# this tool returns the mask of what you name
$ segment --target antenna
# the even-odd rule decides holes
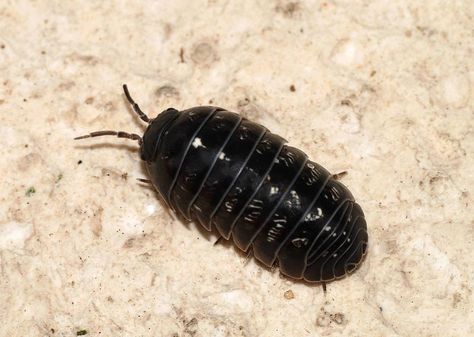
[[[104,136],[116,136],[119,138],[124,138],[133,140],[137,140],[140,146],[143,142],[142,138],[139,135],[122,131],[112,131],[106,130],[104,131],[100,131],[92,132],[89,134],[73,138],[75,139],[73,140],[78,140],[88,138]]]
[[[88,138],[104,136],[116,136],[119,138],[124,138],[133,140],[137,140],[140,146],[143,142],[142,138],[139,135],[122,131],[113,131],[105,130],[103,131],[98,131],[92,132],[86,135],[75,137],[74,140],[78,140]],[[132,98],[129,92],[126,84],[123,84],[124,93],[129,103],[131,104],[134,111],[140,118],[142,120],[147,123],[151,123],[151,119],[142,111],[138,105]]]
[[[138,104],[133,100],[129,92],[128,88],[126,84],[123,84],[123,87],[124,93],[128,101],[131,105],[134,111],[140,118],[142,120],[147,123],[150,123],[151,120],[150,119],[140,108]]]

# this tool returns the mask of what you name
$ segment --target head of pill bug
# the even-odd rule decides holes
[[[179,111],[173,108],[169,108],[162,112],[155,118],[151,121],[144,133],[143,137],[143,141],[140,147],[140,156],[142,160],[149,162],[153,161],[155,158],[159,143],[163,135],[164,130],[166,130],[166,126],[172,121],[179,115]]]

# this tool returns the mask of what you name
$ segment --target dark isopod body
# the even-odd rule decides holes
[[[243,251],[252,250],[255,257],[269,267],[278,264],[280,271],[287,276],[312,282],[331,281],[352,272],[362,260],[366,252],[368,240],[366,221],[362,210],[348,189],[321,166],[309,160],[301,150],[287,145],[284,139],[272,133],[262,126],[221,108],[207,106],[197,107],[182,111],[167,108],[154,119],[149,119],[132,99],[124,85],[126,96],[140,117],[149,124],[142,138],[137,135],[122,132],[100,131],[83,137],[111,135],[139,140],[141,159],[145,161],[152,184],[170,207],[181,216],[189,220],[194,220],[209,231],[213,225],[222,237],[228,240],[232,237],[235,244]]]

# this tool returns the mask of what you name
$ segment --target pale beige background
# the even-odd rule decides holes
[[[474,145],[474,1],[460,1],[282,1],[47,1],[5,0],[0,3],[0,313],[0,336],[73,336],[85,329],[88,336],[444,336],[474,336],[473,290],[474,278],[473,161]],[[240,112],[280,134],[333,172],[347,170],[349,174],[343,180],[363,206],[369,227],[370,245],[367,260],[353,276],[329,284],[326,296],[320,287],[290,281],[250,260],[229,245],[212,246],[215,238],[173,219],[153,193],[134,179],[145,176],[133,142],[111,138],[74,142],[71,138],[92,130],[117,129],[141,133],[144,127],[125,105],[120,84],[128,82],[133,95],[151,116],[170,106],[180,109],[210,103]]]

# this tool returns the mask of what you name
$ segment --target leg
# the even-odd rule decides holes
[[[349,173],[346,171],[341,171],[341,172],[331,175],[332,179],[339,180],[343,177],[347,175]]]
[[[137,178],[137,180],[143,183],[152,185],[152,184],[151,180],[147,179],[139,178]]]
[[[252,254],[252,250],[251,247],[248,251],[243,263],[245,265],[250,261]]]
[[[213,246],[214,246],[222,242],[223,237],[222,236],[218,236],[220,237],[214,242]]]

